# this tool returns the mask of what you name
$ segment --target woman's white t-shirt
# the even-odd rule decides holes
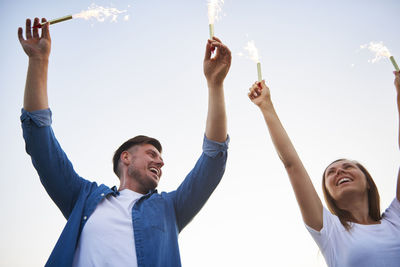
[[[351,230],[346,230],[337,217],[329,212],[326,208],[323,208],[323,227],[319,232],[306,225],[306,227],[319,247],[329,267],[400,267],[400,202],[395,198],[389,207],[384,213],[380,224],[366,225],[351,223]]]

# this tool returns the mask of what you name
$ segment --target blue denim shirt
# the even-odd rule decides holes
[[[173,267],[181,266],[178,242],[178,235],[182,230],[200,210],[216,187],[223,175],[226,163],[229,138],[223,143],[214,142],[204,137],[203,152],[194,167],[176,191],[158,193],[156,189],[141,197],[132,208],[132,218],[138,267],[148,266]],[[100,201],[109,194],[118,195],[116,187],[110,188],[103,184],[99,185],[95,182],[91,182],[81,177],[75,172],[71,163],[55,138],[51,125],[51,113],[50,109],[31,112],[22,110],[21,120],[27,153],[31,156],[32,162],[38,173],[42,184],[49,195],[61,211],[67,222],[45,266],[71,266],[76,248],[82,229]]]

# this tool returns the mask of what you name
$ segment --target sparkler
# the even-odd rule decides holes
[[[399,68],[394,58],[390,53],[387,47],[383,45],[383,42],[375,43],[376,42],[371,42],[368,44],[362,45],[360,46],[362,49],[367,48],[371,51],[375,53],[375,58],[368,61],[374,63],[378,61],[382,58],[389,58],[391,62],[396,70],[397,71],[399,71]]]
[[[399,67],[396,62],[393,56],[390,56],[389,58],[393,65],[396,70],[396,71],[400,71]]]
[[[212,39],[214,35],[214,24],[215,20],[218,20],[218,15],[221,10],[221,7],[224,2],[223,0],[208,0],[208,11],[209,29],[210,39]]]
[[[127,10],[122,10],[122,11],[115,8],[107,8],[100,6],[95,5],[97,4],[93,4],[89,6],[88,10],[81,11],[80,13],[73,15],[69,15],[48,21],[51,24],[49,25],[53,24],[68,20],[77,18],[81,18],[87,20],[94,18],[101,22],[102,22],[107,18],[111,17],[111,22],[116,22],[119,14],[127,12],[125,11]],[[32,27],[35,28],[41,28],[44,24],[45,26],[46,22],[44,23],[40,23]],[[123,20],[128,20],[130,16],[126,15]]]
[[[253,40],[252,40],[247,43],[247,45],[243,48],[248,51],[250,59],[254,61],[257,65],[257,67],[258,81],[260,82],[262,81],[261,64],[259,58],[258,49],[257,49]]]
[[[55,24],[60,22],[68,20],[73,19],[73,16],[71,15],[66,15],[68,16],[59,17],[61,18],[54,19],[47,21],[51,24],[49,25],[54,24]],[[43,22],[38,24],[34,26],[32,27],[34,28],[42,28],[42,26],[43,26],[48,22]]]

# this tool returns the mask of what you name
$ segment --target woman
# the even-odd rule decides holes
[[[285,166],[306,226],[321,250],[324,256],[328,266],[349,267],[360,266],[364,267],[373,266],[400,267],[400,182],[398,177],[396,197],[386,211],[381,215],[379,205],[379,196],[376,186],[367,170],[360,163],[346,159],[340,159],[330,164],[323,173],[323,191],[329,210],[325,209],[298,155],[276,113],[271,100],[270,91],[264,81],[253,84],[248,95],[251,101],[259,107],[263,115],[273,142],[280,158]],[[400,72],[395,72],[395,85],[397,93],[397,107],[400,115]]]

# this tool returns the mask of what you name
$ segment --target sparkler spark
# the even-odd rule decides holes
[[[389,50],[385,45],[384,47],[383,42],[375,43],[376,42],[371,42],[368,44],[364,44],[359,47],[363,49],[368,48],[370,51],[375,53],[375,58],[371,60],[368,60],[368,62],[374,63],[378,61],[383,58],[389,58],[394,67],[398,72],[399,70],[399,68],[394,58],[389,51]]]
[[[70,15],[62,17],[48,21],[50,24],[53,24],[68,20],[75,18],[81,18],[87,20],[94,18],[101,22],[106,21],[104,20],[110,17],[111,17],[111,22],[117,22],[117,19],[119,14],[127,12],[126,10],[122,10],[122,11],[115,8],[106,8],[101,6],[97,6],[97,5],[93,3],[87,8],[89,9],[85,11],[81,11],[80,13],[74,15]],[[32,27],[34,28],[41,28],[46,23],[40,23],[34,26]],[[129,15],[125,15],[124,18],[125,21],[129,20]]]
[[[252,39],[250,42],[249,40],[247,44],[244,48],[249,54],[249,58],[255,62],[256,63],[260,62],[259,57],[258,50],[255,45],[255,43]]]
[[[375,53],[375,58],[371,60],[369,60],[369,62],[374,63],[378,61],[383,58],[390,58],[391,55],[387,47],[383,45],[383,42],[370,42],[369,44],[365,44],[360,46],[361,49],[365,49],[366,48],[372,52]]]
[[[260,82],[262,81],[261,66],[258,50],[255,45],[254,41],[253,40],[249,41],[248,41],[247,45],[243,48],[248,51],[249,57],[250,59],[254,61],[257,65],[258,81]]]
[[[218,20],[220,11],[222,10],[222,6],[224,2],[224,0],[208,0],[208,14],[209,24],[214,24],[215,20]]]
[[[102,22],[106,20],[107,18],[111,18],[111,22],[117,22],[117,19],[119,14],[127,12],[126,10],[122,10],[122,11],[115,8],[106,8],[101,6],[97,6],[97,5],[93,3],[87,8],[89,9],[85,11],[81,11],[81,12],[72,16],[75,18],[81,18],[87,20],[94,18],[98,21]],[[126,15],[125,18],[127,18]]]

